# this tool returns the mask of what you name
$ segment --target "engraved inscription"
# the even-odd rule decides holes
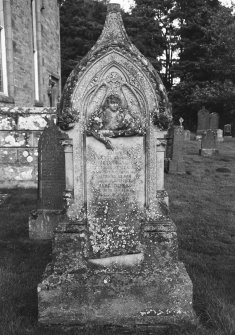
[[[104,145],[92,137],[87,137],[87,212],[89,235],[92,253],[91,257],[103,257],[140,252],[140,241],[139,236],[143,210],[145,202],[145,157],[143,143],[143,137],[135,136],[128,138],[119,138],[111,139],[114,150],[107,150]]]

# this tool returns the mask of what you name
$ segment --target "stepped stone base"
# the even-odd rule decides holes
[[[67,232],[57,233],[55,239],[54,257],[53,266],[49,265],[45,271],[43,280],[38,287],[39,311],[39,323],[50,325],[60,324],[64,325],[83,324],[93,324],[131,325],[142,324],[153,325],[162,324],[176,324],[182,321],[194,321],[194,313],[192,307],[192,283],[183,264],[177,261],[177,242],[174,223],[168,219],[164,221],[146,225],[144,231],[143,252],[139,254],[125,255],[96,259],[83,258],[84,252],[78,252],[78,245],[84,246],[86,240],[85,233],[70,233],[67,225]],[[66,256],[64,251],[65,247],[67,251]]]

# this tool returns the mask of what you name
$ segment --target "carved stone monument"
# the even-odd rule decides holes
[[[217,154],[218,154],[217,143],[216,138],[217,140],[217,132],[216,134],[213,130],[209,129],[202,135],[201,145],[201,149],[199,150],[199,154],[206,157],[207,156],[211,156]]]
[[[55,232],[52,263],[46,268],[42,281],[38,286],[39,322],[46,324],[68,324],[89,323],[149,325],[167,324],[194,319],[192,304],[192,284],[183,264],[178,260],[176,228],[167,211],[167,194],[164,189],[164,158],[165,142],[163,135],[171,121],[171,114],[165,89],[158,75],[146,58],[131,44],[123,26],[119,5],[110,3],[103,32],[96,44],[70,75],[64,90],[58,124],[67,137],[63,144],[65,151],[65,161],[66,189],[64,197],[66,203],[64,216],[59,223]]]

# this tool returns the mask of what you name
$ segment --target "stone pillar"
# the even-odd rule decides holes
[[[157,180],[156,185],[157,189],[156,192],[156,196],[160,202],[164,203],[167,207],[169,206],[169,202],[168,195],[164,188],[164,160],[165,156],[166,140],[162,139],[163,138],[159,138],[157,139],[156,148],[156,162]]]
[[[74,185],[74,178],[73,159],[73,147],[72,140],[68,139],[70,140],[64,140],[63,139],[62,144],[64,148],[65,156],[65,177],[66,187],[65,191],[71,193],[73,193]]]

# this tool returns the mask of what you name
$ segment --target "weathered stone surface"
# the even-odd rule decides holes
[[[38,163],[39,171],[38,178],[39,198],[39,202],[38,206],[42,209],[59,210],[63,210],[63,193],[65,189],[65,164],[64,151],[61,142],[63,136],[59,130],[56,126],[52,120],[44,130],[40,138],[38,147],[39,153],[39,165]]]
[[[164,187],[164,148],[165,144],[163,128],[167,128],[171,121],[171,111],[162,82],[149,63],[130,42],[126,35],[122,22],[119,5],[111,3],[108,7],[106,23],[101,37],[85,59],[74,70],[67,82],[61,105],[62,110],[59,119],[59,124],[67,137],[63,142],[65,153],[65,176],[66,184],[64,198],[67,202],[64,213],[55,230],[52,264],[48,265],[41,282],[38,286],[39,322],[46,324],[110,323],[115,324],[139,324],[177,323],[183,320],[194,320],[192,305],[192,284],[182,263],[178,262],[176,227],[169,217],[166,209],[167,197]]]
[[[56,116],[56,108],[44,108],[2,107],[0,109],[0,150],[2,154],[0,158],[1,162],[0,187],[16,187],[20,186],[27,187],[37,187],[37,170],[38,152],[37,154],[38,141],[44,127],[50,120],[54,120]]]
[[[35,105],[35,98],[40,101],[41,105],[50,106],[48,93],[49,83],[49,75],[52,74],[60,79],[60,46],[59,13],[59,4],[57,0],[52,0],[47,2],[46,6],[40,1],[35,1],[35,24],[37,28],[36,36],[33,36],[33,29],[32,0],[23,0],[13,1],[3,0],[4,32],[5,38],[6,62],[8,87],[8,91],[0,95],[0,105],[33,106]],[[36,50],[37,54],[39,97],[35,96],[35,68],[33,60],[33,55]],[[36,37],[36,46],[32,41]]]

